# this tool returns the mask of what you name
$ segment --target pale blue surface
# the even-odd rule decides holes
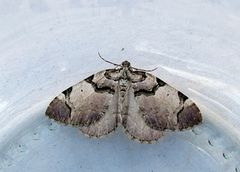
[[[68,1],[60,0],[44,1],[14,0],[10,1],[0,0],[0,7],[0,114],[0,171],[33,171],[37,172],[48,171],[120,171],[156,172],[161,171],[191,172],[240,171],[240,150],[239,146],[240,136],[240,88],[239,69],[240,55],[240,2],[236,0],[202,1],[198,0],[193,3],[187,0],[183,1],[164,0],[134,1],[81,1],[72,0]],[[191,131],[177,133],[167,132],[163,139],[152,145],[144,145],[129,139],[120,126],[114,134],[102,139],[90,139],[78,133],[76,128],[63,127],[56,124],[49,127],[50,122],[44,115],[46,109],[51,100],[62,91],[92,74],[104,69],[114,67],[98,58],[97,52],[101,53],[104,58],[116,63],[120,63],[125,60],[130,61],[133,67],[148,69],[159,68],[152,73],[188,96],[198,105],[202,112],[204,120],[202,125],[195,129],[196,134]]]

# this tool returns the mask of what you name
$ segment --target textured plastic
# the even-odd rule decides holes
[[[239,77],[240,47],[240,2],[236,0],[202,1],[147,0],[131,1],[72,1],[56,0],[22,1],[16,0],[8,1],[0,0],[0,7],[0,133],[0,171],[22,171],[26,172],[61,171],[75,171],[120,172],[124,171],[153,172],[163,171],[186,172],[240,172],[240,114],[240,81]],[[74,84],[101,70],[115,67],[98,58],[98,51],[103,57],[115,63],[120,63],[125,60],[130,61],[133,67],[147,69],[159,68],[152,73],[185,94],[197,104],[203,115],[203,124],[192,130],[181,132],[166,132],[165,137],[161,140],[153,144],[143,144],[130,140],[124,132],[121,126],[110,136],[100,139],[90,139],[78,133],[77,129],[59,125],[48,120],[44,114],[47,107],[51,100],[62,91]]]

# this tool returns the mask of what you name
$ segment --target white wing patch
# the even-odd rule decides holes
[[[152,143],[160,139],[164,136],[164,131],[180,131],[192,128],[202,123],[202,116],[197,106],[186,96],[163,81],[153,75],[131,67],[129,61],[124,61],[121,65],[113,64],[121,68],[110,69],[101,71],[72,86],[55,97],[49,105],[46,111],[46,116],[51,119],[61,124],[78,127],[79,132],[89,137],[95,137],[99,138],[107,135],[115,131],[119,124],[122,124],[125,129],[126,133],[131,139],[144,143]]]

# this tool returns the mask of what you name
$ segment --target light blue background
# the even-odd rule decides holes
[[[240,171],[240,151],[239,146],[240,132],[240,81],[239,77],[240,47],[240,2],[236,0],[202,0],[190,1],[164,0],[112,1],[108,0],[98,1],[54,0],[0,0],[0,132],[0,171],[33,171],[37,172],[50,171],[91,171],[106,172],[119,171],[158,172],[162,171],[191,172]],[[159,68],[152,73],[185,94],[197,104],[203,115],[203,124],[193,131],[177,132],[166,132],[165,137],[161,140],[154,144],[148,145],[138,143],[129,139],[120,126],[115,133],[101,139],[90,139],[78,133],[77,129],[53,124],[44,115],[46,109],[51,100],[59,93],[72,85],[101,70],[114,67],[99,58],[96,52],[100,52],[103,57],[115,63],[120,63],[125,60],[130,61],[133,67],[145,69]]]

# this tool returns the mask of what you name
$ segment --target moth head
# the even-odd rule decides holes
[[[130,67],[130,62],[126,61],[122,62],[122,67]]]

